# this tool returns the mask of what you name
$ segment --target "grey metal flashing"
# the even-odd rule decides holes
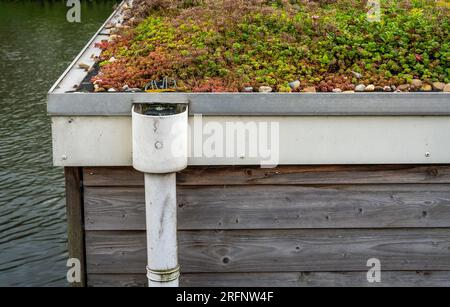
[[[225,93],[72,93],[50,94],[48,101],[48,114],[54,116],[130,116],[133,103],[151,102],[156,103],[179,103],[188,102],[190,106],[190,114],[201,114],[207,116],[218,116],[222,115],[237,116],[274,116],[278,115],[307,116],[450,116],[450,94],[444,93],[432,92],[430,93],[335,93],[321,93],[307,94],[299,93],[287,94],[275,93],[271,94]]]
[[[70,76],[70,72],[72,72],[77,69],[77,65],[81,59],[90,59],[86,61],[94,62],[91,56],[91,54],[98,55],[100,51],[98,49],[94,51],[94,46],[95,42],[101,41],[103,39],[108,39],[110,34],[102,33],[104,30],[107,24],[113,21],[119,21],[121,18],[121,9],[125,4],[127,0],[123,0],[117,7],[114,11],[106,20],[103,24],[88,42],[85,46],[76,57],[51,88],[48,93],[50,96],[50,94],[62,91],[67,91],[68,88],[73,88],[73,86],[81,81],[88,73],[80,74],[78,73],[76,77]]]

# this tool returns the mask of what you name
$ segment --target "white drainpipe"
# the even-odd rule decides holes
[[[145,182],[145,192],[147,239],[147,254],[148,258],[147,273],[149,287],[178,287],[179,283],[180,268],[178,262],[177,239],[176,172],[187,168],[188,116],[188,109],[186,104],[167,105],[155,104],[135,104],[132,111],[133,165],[138,171],[144,172]]]

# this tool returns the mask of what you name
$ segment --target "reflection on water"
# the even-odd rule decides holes
[[[82,24],[70,24],[65,20],[66,12],[65,1],[0,1],[0,286],[65,286],[67,251],[63,169],[52,167],[50,122],[46,114],[46,92],[96,30],[111,12],[114,1],[84,1],[82,8]]]

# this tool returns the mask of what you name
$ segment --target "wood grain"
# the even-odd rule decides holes
[[[432,270],[450,270],[450,229],[418,229],[338,230],[328,229],[322,230],[312,229],[308,230],[186,231],[179,232],[179,257],[183,273],[246,272],[278,272],[301,271],[333,272],[340,271],[359,271],[366,270],[367,259],[376,258],[381,260],[383,270],[393,271]],[[145,232],[108,232],[86,231],[88,273],[144,273],[146,258]]]
[[[450,227],[450,185],[435,184],[431,185],[422,184],[418,185],[407,185],[307,186],[258,186],[198,187],[182,186],[177,189],[178,215],[179,230],[250,229],[288,229],[311,228],[351,228]],[[143,188],[135,187],[88,187],[85,191],[85,210],[86,230],[145,230],[145,205]]]
[[[65,179],[66,205],[68,240],[68,250],[69,258],[75,258],[81,261],[81,283],[72,283],[71,286],[76,287],[82,287],[86,285],[86,275],[85,252],[84,229],[84,218],[82,192],[82,172],[80,168],[72,167],[64,167]]]
[[[373,165],[335,166],[281,166],[274,169],[262,169],[258,167],[190,167],[177,175],[179,234],[179,256],[182,269],[181,286],[247,287],[253,286],[450,286],[450,165]],[[143,175],[128,167],[84,168],[84,218],[86,222],[86,258],[89,286],[145,286],[146,247]],[[367,260],[371,258],[379,258],[382,264],[382,285],[366,284]]]
[[[442,271],[438,272],[428,271],[382,271],[382,275],[381,283],[368,283],[366,276],[367,272],[290,272],[268,273],[210,273],[196,274],[194,273],[182,274],[180,278],[180,286],[185,287],[293,287],[450,287],[450,271]],[[145,274],[91,274],[89,280],[89,286],[94,287],[144,287],[148,284]]]
[[[179,185],[263,185],[322,184],[377,184],[428,183],[450,183],[450,165],[427,165],[423,166],[401,165],[357,165],[353,166],[333,165],[331,166],[282,166],[272,169],[263,169],[259,167],[234,167],[230,166],[224,167],[216,166],[202,167],[191,167],[178,174],[177,180]],[[84,168],[84,185],[89,186],[143,186],[143,175],[129,167],[104,167],[102,168]]]

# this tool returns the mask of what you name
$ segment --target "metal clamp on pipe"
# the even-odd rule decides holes
[[[147,276],[148,280],[150,280],[154,282],[160,282],[158,283],[166,282],[170,282],[174,281],[178,279],[180,275],[180,266],[175,267],[177,268],[166,270],[162,270],[156,271],[158,270],[153,270],[147,267]]]
[[[133,106],[132,114],[133,164],[134,168],[144,173],[145,185],[146,218],[147,232],[147,253],[148,259],[147,274],[149,287],[177,287],[179,283],[179,272],[177,240],[176,172],[187,168],[188,141],[188,104],[162,104],[140,103]]]

